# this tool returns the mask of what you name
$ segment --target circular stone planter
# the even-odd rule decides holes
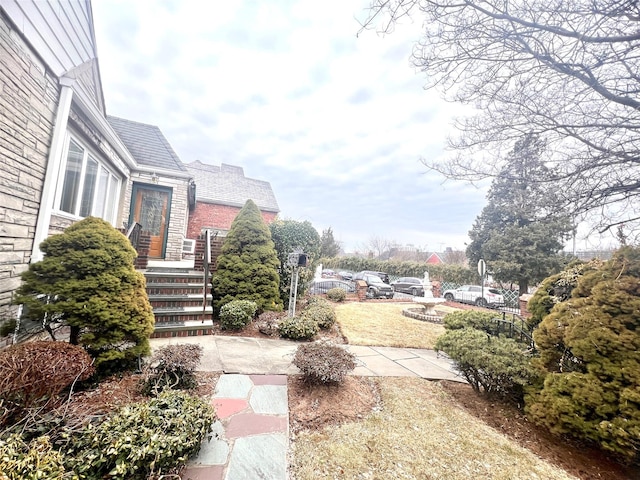
[[[402,311],[403,316],[415,319],[432,323],[442,324],[444,315],[437,312],[435,314],[431,313],[425,313],[425,308],[415,307],[413,308],[407,308]]]

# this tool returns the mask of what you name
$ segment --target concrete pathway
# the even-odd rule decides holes
[[[199,370],[204,371],[219,371],[225,373],[284,375],[298,374],[299,370],[291,363],[294,353],[300,342],[277,339],[271,339],[210,335],[205,336],[151,339],[151,345],[154,349],[163,345],[193,343],[203,346],[203,354]],[[431,380],[448,380],[465,382],[453,369],[451,361],[432,350],[423,349],[344,345],[358,358],[358,366],[352,374],[362,376],[399,376],[420,377]]]
[[[212,400],[218,419],[214,425],[212,441],[204,441],[199,455],[190,461],[181,478],[187,480],[251,480],[256,479],[287,480],[287,451],[289,442],[288,423],[287,375],[300,373],[291,363],[294,353],[300,343],[285,340],[224,336],[199,336],[151,339],[153,350],[163,345],[193,343],[203,346],[203,354],[199,370],[223,372],[215,388]],[[358,358],[358,365],[352,375],[371,376],[421,377],[430,380],[448,380],[464,382],[454,371],[450,360],[437,354],[432,350],[421,349],[344,345]]]

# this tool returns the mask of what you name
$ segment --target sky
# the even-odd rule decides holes
[[[446,181],[437,173],[428,171],[420,160],[438,161],[446,156],[446,137],[455,133],[450,123],[462,108],[442,101],[436,92],[424,91],[425,76],[410,65],[410,54],[421,33],[421,23],[408,21],[385,37],[369,30],[360,33],[360,23],[367,15],[368,0],[327,0],[320,2],[289,0],[209,2],[194,0],[93,0],[93,13],[104,98],[108,114],[158,126],[184,164],[197,160],[214,165],[229,164],[243,167],[245,176],[270,182],[280,207],[280,218],[311,222],[320,233],[329,226],[346,251],[361,251],[375,238],[432,251],[442,251],[447,247],[464,250],[473,221],[485,205],[485,191],[461,182]]]

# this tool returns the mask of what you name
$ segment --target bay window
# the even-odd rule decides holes
[[[56,206],[61,211],[82,218],[89,216],[99,217],[114,224],[116,217],[118,197],[120,182],[118,178],[105,163],[92,153],[77,139],[70,136],[66,156],[58,185],[59,190],[56,196]]]

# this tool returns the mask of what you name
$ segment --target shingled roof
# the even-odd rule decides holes
[[[269,182],[244,177],[244,168],[223,163],[219,166],[203,164],[199,160],[186,164],[187,169],[193,176],[196,183],[196,201],[233,206],[242,207],[248,199],[253,200],[261,211],[279,212],[279,207]]]
[[[107,116],[108,121],[139,165],[166,170],[170,170],[186,172],[187,170],[162,133],[157,126],[145,124],[111,116]]]

